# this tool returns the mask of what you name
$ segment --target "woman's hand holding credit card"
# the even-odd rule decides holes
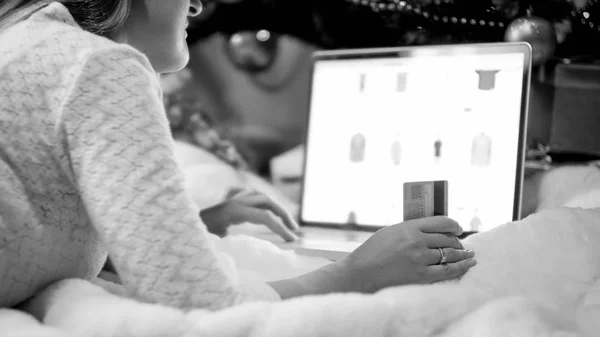
[[[457,222],[447,217],[447,181],[427,182],[405,183],[404,188],[404,222],[383,228],[374,234],[362,245],[340,262],[352,271],[352,275],[366,275],[356,280],[358,289],[368,292],[373,292],[386,287],[417,283],[432,283],[460,277],[476,264],[474,252],[465,250],[458,238],[464,231]]]

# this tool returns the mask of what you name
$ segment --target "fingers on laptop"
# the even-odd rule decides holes
[[[248,221],[252,223],[265,225],[267,227],[273,232],[277,234],[287,241],[294,241],[298,239],[298,238],[284,223],[268,212],[260,208],[249,206],[246,211],[246,217]]]
[[[235,200],[245,205],[259,208],[270,211],[280,218],[287,227],[295,231],[299,230],[299,226],[292,215],[280,205],[264,194],[253,189],[231,188],[227,194],[226,198]]]
[[[248,206],[254,207],[271,212],[282,220],[284,225],[288,228],[294,231],[299,230],[299,226],[297,222],[293,219],[292,215],[287,211],[280,205],[267,196],[259,192],[254,191],[251,193],[245,193],[236,195],[235,198],[238,202],[240,202]]]

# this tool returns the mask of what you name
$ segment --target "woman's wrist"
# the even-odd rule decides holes
[[[267,283],[279,294],[282,299],[285,299],[302,296],[335,293],[362,292],[362,288],[361,283],[350,269],[345,261],[342,260],[323,267],[315,271],[290,279],[272,282]]]

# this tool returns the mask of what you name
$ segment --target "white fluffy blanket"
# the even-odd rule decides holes
[[[595,336],[600,329],[600,235],[600,210],[556,209],[535,214],[522,221],[508,224],[489,232],[473,236],[464,245],[476,251],[479,264],[460,280],[441,284],[391,288],[373,295],[341,294],[300,298],[279,303],[251,303],[215,313],[200,310],[186,313],[170,308],[140,303],[113,295],[101,288],[85,281],[73,280],[62,281],[43,291],[28,310],[43,322],[44,326],[25,314],[7,309],[0,311],[0,336],[69,336],[76,337],[179,336],[184,337],[207,336],[431,336],[439,337],[492,336]]]

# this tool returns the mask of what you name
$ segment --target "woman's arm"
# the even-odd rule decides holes
[[[146,301],[183,308],[201,308],[220,309],[251,299],[278,299],[277,294],[265,284],[248,291],[243,287],[237,287],[222,267],[208,238],[206,229],[198,215],[199,211],[189,197],[184,187],[184,179],[175,162],[173,144],[161,100],[157,79],[147,59],[130,47],[119,46],[88,56],[61,112],[58,135],[72,166],[65,168],[80,191],[91,222],[106,245],[113,263],[126,289],[133,297]]]
[[[476,264],[474,252],[465,250],[456,236],[462,234],[462,228],[454,221],[445,217],[433,217],[413,220],[384,228],[376,232],[363,244],[345,258],[313,272],[288,280],[270,283],[283,299],[299,296],[340,292],[351,292],[372,293],[388,287],[402,285],[437,282],[460,277]],[[436,247],[443,247],[448,263],[439,264],[441,258],[440,251]]]
[[[268,284],[237,285],[221,265],[198,211],[185,189],[183,175],[175,162],[173,145],[166,116],[160,98],[158,81],[147,59],[130,47],[120,46],[99,52],[87,57],[58,118],[57,136],[71,165],[65,169],[79,190],[90,220],[105,244],[121,280],[129,294],[140,300],[187,309],[196,308],[221,309],[249,300],[267,300],[315,294],[356,291],[369,292],[396,285],[437,281],[460,276],[473,266],[472,253],[464,251],[456,238],[463,231],[456,222],[442,217],[411,221],[379,231],[345,259],[316,271],[293,279]],[[438,266],[439,251],[430,247],[447,247],[449,265]]]

